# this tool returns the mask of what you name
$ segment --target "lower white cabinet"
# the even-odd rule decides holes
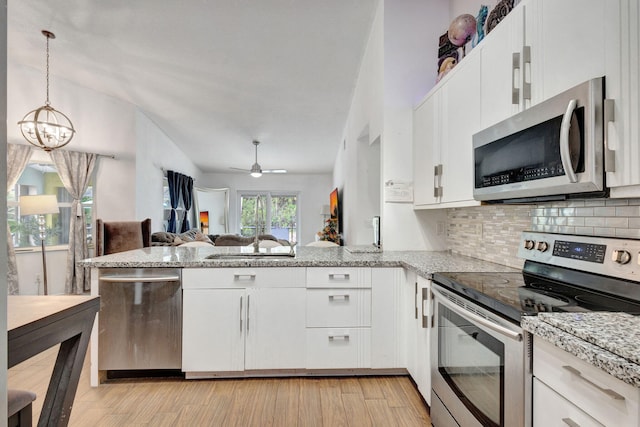
[[[405,271],[401,268],[305,268],[241,268],[183,269],[183,336],[182,367],[189,377],[253,375],[251,371],[275,371],[301,373],[305,370],[344,369],[371,369],[400,370],[405,367],[403,339],[402,297]]]
[[[600,427],[604,426],[566,399],[561,396],[536,378],[534,378],[533,383],[534,402],[533,409],[534,424],[537,426],[558,426],[565,425],[569,427]]]
[[[430,295],[431,281],[410,271],[405,277],[403,314],[404,324],[404,343],[406,366],[418,389],[426,402],[430,404],[431,391],[430,340],[430,326],[432,305]]]
[[[305,305],[304,268],[231,268],[205,269],[184,269],[183,274],[183,332],[182,371],[192,374],[187,377],[198,377],[197,373],[236,373],[248,370],[284,370],[305,368]]]
[[[640,390],[610,375],[604,371],[583,361],[571,354],[536,336],[534,340],[533,371],[534,379],[533,402],[533,427],[556,425],[583,426],[600,425],[622,427],[637,427],[640,422]]]

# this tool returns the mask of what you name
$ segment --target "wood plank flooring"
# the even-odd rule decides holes
[[[427,408],[410,379],[405,377],[290,378],[193,380],[167,379],[135,380],[117,380],[92,389],[89,384],[89,357],[85,362],[69,424],[73,427],[132,426],[263,426],[286,427],[292,426],[309,427],[399,426],[406,427],[431,425]],[[34,403],[34,426],[39,415],[57,351],[56,347],[8,370],[8,387],[27,389],[36,392],[38,397]]]

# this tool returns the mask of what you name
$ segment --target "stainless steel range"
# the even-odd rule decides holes
[[[520,329],[520,317],[546,312],[622,311],[640,315],[640,240],[594,237],[531,232],[523,232],[518,256],[526,260],[522,272],[504,273],[437,273],[433,274],[434,330],[432,337],[432,424],[437,427],[456,426],[531,426],[531,360],[531,338]]]

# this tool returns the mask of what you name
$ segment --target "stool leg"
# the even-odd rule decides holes
[[[25,407],[19,412],[19,426],[22,427],[32,427],[32,404],[30,404]]]

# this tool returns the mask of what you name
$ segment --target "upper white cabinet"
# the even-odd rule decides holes
[[[610,62],[612,67],[618,66],[607,73],[606,88],[607,98],[614,100],[614,112],[611,123],[606,124],[609,148],[615,151],[615,170],[606,174],[607,185],[611,187],[611,197],[640,197],[640,146],[638,142],[640,138],[640,64],[640,7],[638,1],[621,0],[613,2],[607,2],[607,20],[615,20],[618,26],[610,36],[620,36],[620,41],[607,46],[607,54],[612,56]]]
[[[485,128],[501,121],[519,112],[523,103],[524,93],[522,86],[522,63],[525,52],[524,45],[524,9],[522,5],[512,10],[486,37],[477,49],[481,49],[481,89],[480,102],[481,128]]]
[[[481,98],[481,128],[490,126],[563,91],[595,77],[609,76],[616,66],[612,52],[619,43],[616,14],[617,5],[599,0],[525,0],[508,15],[486,38],[480,47],[482,59],[481,74],[482,93]]]
[[[421,104],[414,113],[414,209],[432,208],[442,208],[479,205],[473,198],[473,178],[472,135],[480,129],[480,56],[472,52],[452,71],[453,75],[447,76],[446,81]]]

